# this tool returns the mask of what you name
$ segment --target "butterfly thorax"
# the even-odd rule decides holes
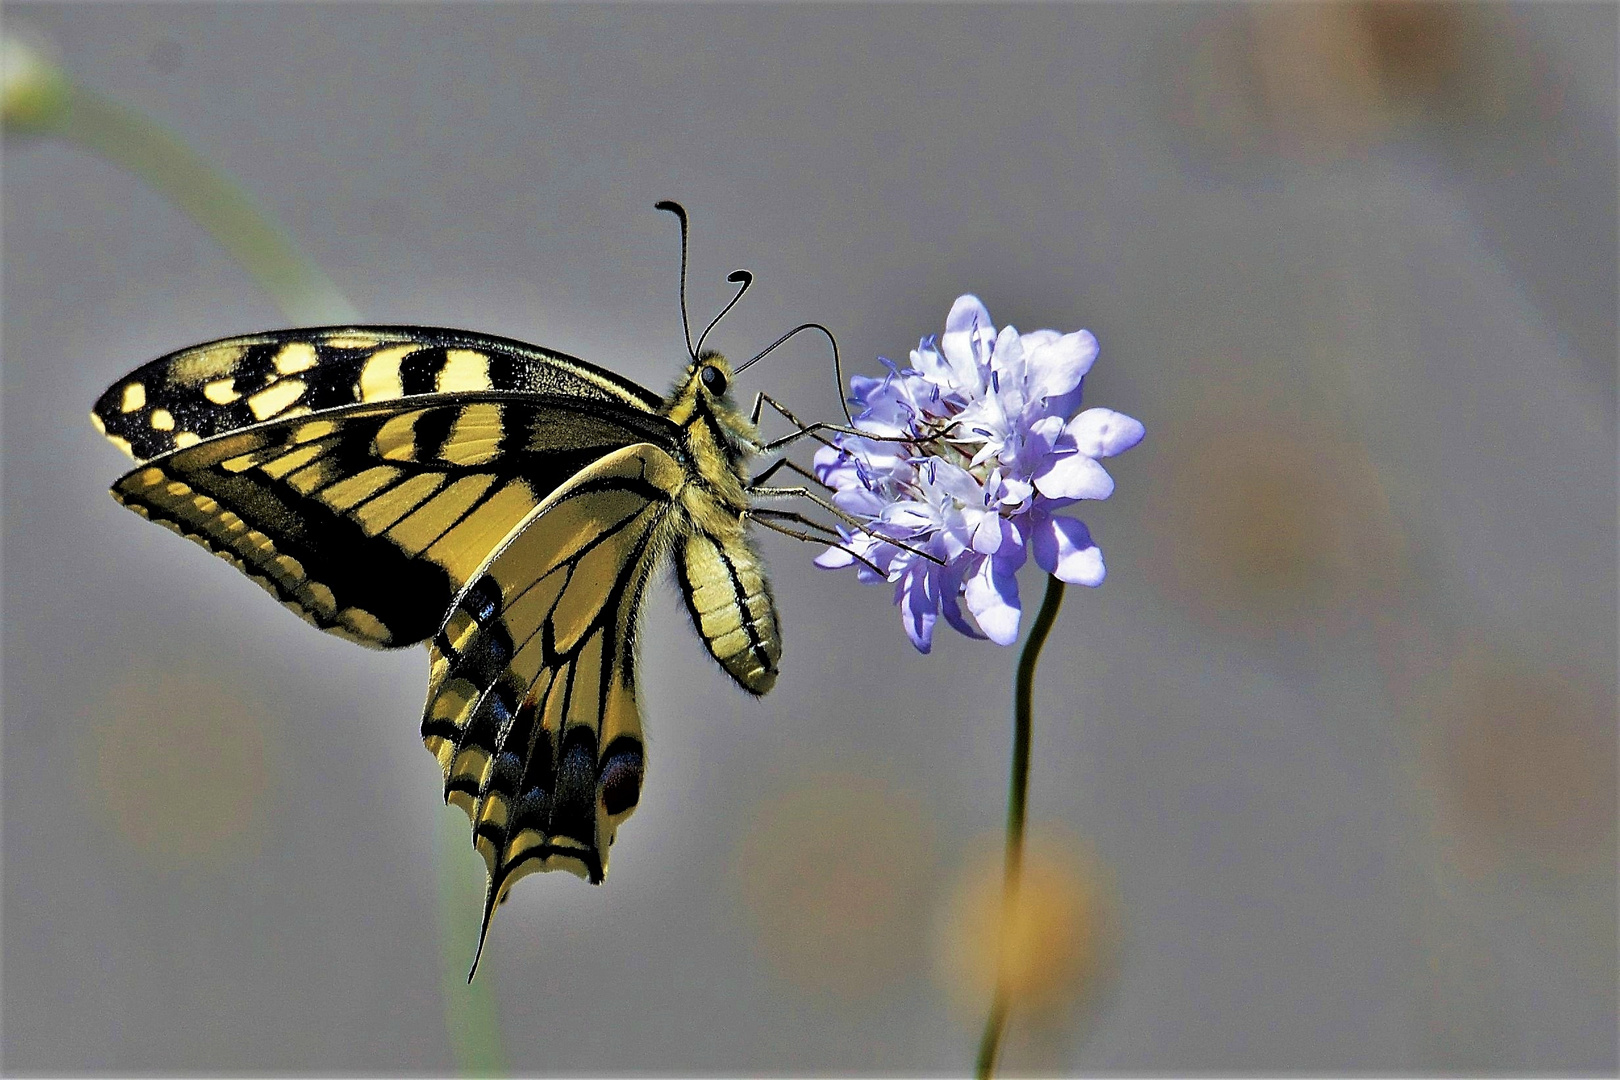
[[[680,429],[687,453],[705,493],[738,519],[750,507],[745,489],[748,479],[746,465],[759,443],[758,429],[743,416],[726,392],[733,372],[723,356],[713,351],[704,353],[688,367],[660,411]]]

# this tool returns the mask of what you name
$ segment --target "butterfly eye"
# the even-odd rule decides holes
[[[726,376],[718,367],[708,366],[702,370],[700,377],[704,386],[711,394],[719,395],[725,392],[726,386]]]

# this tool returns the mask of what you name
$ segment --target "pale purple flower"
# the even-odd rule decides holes
[[[815,474],[833,489],[832,503],[865,525],[865,531],[839,527],[844,545],[830,548],[815,561],[824,568],[855,566],[862,582],[891,581],[907,634],[919,651],[928,652],[939,616],[963,634],[1009,645],[1017,639],[1021,611],[1015,574],[1031,554],[1042,570],[1070,583],[1099,586],[1106,568],[1084,522],[1061,513],[1081,499],[1107,499],[1114,482],[1098,459],[1122,453],[1143,439],[1144,425],[1123,414],[1096,407],[1072,416],[1081,403],[1082,380],[1097,356],[1097,343],[1089,331],[1019,333],[1010,326],[997,331],[977,296],[958,297],[938,338],[923,338],[905,370],[885,359],[886,377],[851,377],[851,399],[859,429],[884,439],[839,434],[815,455]]]

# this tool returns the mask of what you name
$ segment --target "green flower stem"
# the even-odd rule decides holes
[[[452,1053],[460,1076],[503,1076],[509,1073],[504,1053],[486,961],[477,980],[469,984],[465,971],[477,949],[484,895],[482,880],[485,867],[468,843],[466,817],[458,808],[448,807],[440,815],[439,904],[441,951],[441,983]]]
[[[1015,681],[1014,744],[1009,787],[997,983],[981,1040],[976,1065],[976,1077],[986,1080],[994,1073],[1009,1007],[1005,976],[1005,955],[1008,927],[1018,902],[1024,842],[1032,729],[1032,692],[1038,657],[1058,614],[1064,594],[1064,582],[1049,574],[1041,606],[1019,658]]]
[[[8,61],[34,63],[18,93],[8,86],[4,124],[8,131],[71,140],[134,174],[204,228],[266,290],[292,323],[307,324],[358,322],[357,314],[332,281],[297,248],[296,242],[240,185],[200,156],[171,131],[133,109],[72,83],[60,69],[31,54],[20,56],[8,40]],[[469,859],[465,825],[453,826],[460,813],[445,813],[440,848],[440,910],[445,1018],[456,1068],[464,1075],[491,1076],[507,1072],[489,973],[472,986],[466,985],[464,971],[475,949],[483,896],[473,885],[483,867]]]
[[[240,185],[204,159],[167,128],[135,110],[83,87],[71,85],[53,126],[58,135],[79,144],[128,171],[171,200],[181,211],[204,228],[268,293],[291,321],[307,325],[357,321],[357,313],[326,275],[298,250],[293,240]]]

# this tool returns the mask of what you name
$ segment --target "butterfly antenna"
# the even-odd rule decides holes
[[[798,333],[808,330],[818,330],[828,337],[832,349],[839,399],[847,421],[851,427],[856,426],[849,409],[841,367],[841,361],[837,341],[832,332],[822,324],[811,322],[795,327],[750,359],[734,369],[733,375],[737,375],[783,344]]]
[[[479,939],[474,959],[466,981],[471,984],[475,975],[491,922],[493,912],[497,902],[497,889],[493,878],[491,878],[487,887]]]
[[[693,360],[697,359],[697,353],[692,344],[687,313],[686,294],[686,279],[689,224],[687,212],[680,203],[670,200],[663,200],[655,203],[655,209],[672,213],[679,219],[681,231],[680,302],[684,334],[688,350]]]
[[[708,335],[721,320],[738,302],[753,282],[753,276],[748,270],[740,269],[728,274],[727,281],[741,284],[737,293],[712,321],[700,336],[694,352],[694,358],[701,354],[702,346]]]

